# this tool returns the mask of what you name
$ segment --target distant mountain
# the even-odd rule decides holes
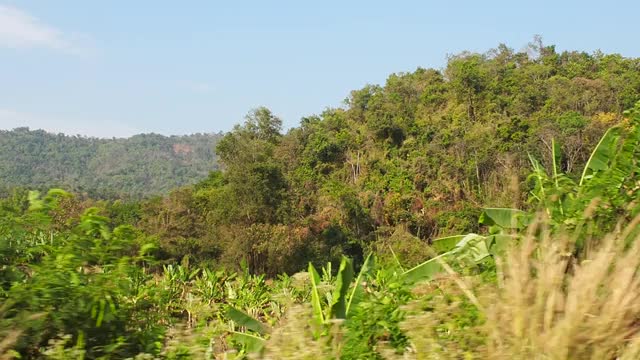
[[[105,139],[49,133],[42,130],[31,130],[27,128],[17,128],[10,131],[0,131],[0,188],[26,187],[40,189],[58,187],[79,193],[85,193],[93,197],[142,197],[165,193],[175,187],[194,183],[207,177],[208,173],[217,168],[215,147],[222,134],[198,134],[182,136],[166,136],[155,134],[143,134],[121,139]]]

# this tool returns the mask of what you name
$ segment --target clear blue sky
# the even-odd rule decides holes
[[[546,44],[556,44],[559,49],[614,52],[631,57],[640,57],[640,2],[636,1],[423,1],[176,1],[0,0],[0,130],[21,126],[97,136],[125,136],[141,132],[172,134],[227,131],[253,107],[266,106],[282,118],[287,127],[297,125],[301,117],[321,112],[324,108],[339,106],[350,90],[357,89],[368,83],[383,83],[390,73],[415,70],[417,66],[442,68],[447,55],[465,50],[485,51],[503,42],[519,51],[538,33]]]

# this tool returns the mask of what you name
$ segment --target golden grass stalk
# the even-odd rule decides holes
[[[528,359],[595,359],[638,358],[640,347],[640,278],[638,271],[640,264],[640,242],[635,239],[629,248],[625,249],[625,241],[630,231],[617,232],[607,235],[600,243],[599,247],[590,252],[587,259],[576,265],[569,253],[572,247],[570,234],[562,235],[550,235],[542,222],[532,226],[520,245],[514,248],[499,262],[502,286],[498,288],[487,313],[487,323],[489,335],[488,351],[491,358]]]

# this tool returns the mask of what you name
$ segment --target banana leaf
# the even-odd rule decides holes
[[[242,311],[231,306],[227,306],[226,316],[239,326],[243,327],[247,329],[263,335],[268,332],[268,326],[262,323],[256,319]]]
[[[367,273],[371,270],[373,264],[373,259],[370,253],[365,260],[356,278],[352,289],[349,294],[346,302],[345,317],[348,317],[351,309],[361,300],[364,292],[363,285],[362,283]]]
[[[620,127],[613,127],[608,129],[600,140],[590,156],[584,168],[579,184],[581,187],[585,181],[593,177],[596,172],[606,170],[609,168],[611,160],[614,158],[616,146],[620,138]]]
[[[320,277],[314,266],[310,262],[309,264],[308,271],[310,276],[311,284],[311,290],[312,300],[311,298],[313,312],[313,316],[314,320],[317,325],[321,325],[325,323],[325,320],[320,296],[318,288],[320,281]]]
[[[231,335],[232,340],[240,344],[242,344],[248,353],[257,353],[261,351],[264,347],[265,343],[265,339],[254,335],[240,332],[233,331]]]
[[[453,249],[466,235],[454,235],[450,236],[439,238],[432,240],[432,247],[437,253],[441,253],[449,251]]]
[[[506,229],[523,229],[526,225],[526,219],[527,213],[521,210],[508,208],[485,208],[480,216],[479,221],[482,224],[490,226],[496,225],[501,228]]]
[[[438,261],[438,259],[441,259],[450,254],[450,252],[448,252],[428,260],[401,274],[405,282],[409,284],[414,284],[418,282],[432,279],[436,275],[443,271],[442,267]]]
[[[331,316],[340,319],[346,318],[346,305],[347,295],[354,273],[351,261],[347,258],[343,256],[336,278],[335,287],[333,292],[331,310]]]

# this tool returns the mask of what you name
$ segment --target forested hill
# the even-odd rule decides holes
[[[140,197],[164,193],[175,187],[194,183],[206,177],[208,173],[216,168],[215,146],[221,134],[199,134],[184,136],[165,136],[154,134],[143,134],[121,139],[104,139],[48,133],[42,130],[30,130],[26,128],[18,128],[10,131],[0,131],[0,189],[17,187],[44,188],[58,187],[93,197]]]
[[[445,69],[419,69],[410,73],[391,74],[385,84],[368,86],[350,93],[344,106],[302,119],[300,126],[283,133],[280,120],[264,107],[248,114],[247,121],[222,137],[216,151],[224,172],[214,172],[209,179],[193,187],[176,190],[160,202],[147,205],[141,223],[148,232],[157,233],[165,250],[178,259],[185,255],[211,261],[225,261],[232,267],[248,256],[250,270],[271,274],[302,269],[308,260],[321,262],[343,253],[356,258],[370,249],[394,249],[397,255],[424,258],[424,242],[435,237],[480,230],[477,224],[481,207],[527,207],[532,184],[526,179],[533,169],[529,155],[550,170],[553,139],[563,155],[555,157],[559,170],[576,179],[605,130],[624,121],[624,110],[632,108],[640,98],[640,60],[619,55],[558,50],[538,42],[519,52],[504,46],[482,53],[464,53],[450,57]]]
[[[436,358],[449,359],[640,359],[640,59],[597,53],[561,52],[537,42],[519,53],[503,46],[482,54],[464,53],[450,58],[444,70],[426,69],[391,75],[385,84],[352,91],[344,106],[302,119],[300,126],[283,132],[282,121],[264,106],[250,111],[245,122],[222,136],[165,137],[145,134],[124,140],[87,139],[19,129],[0,135],[0,172],[4,184],[50,186],[72,184],[77,192],[150,194],[210,175],[195,184],[178,187],[165,195],[130,201],[94,199],[53,189],[45,193],[16,189],[0,199],[0,359],[366,359]],[[213,142],[221,170],[214,171]]]

